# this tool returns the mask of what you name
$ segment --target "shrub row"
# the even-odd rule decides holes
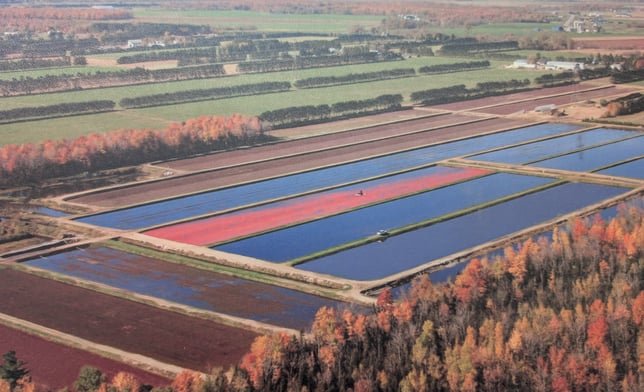
[[[394,95],[382,95],[375,98],[357,101],[348,101],[335,103],[331,105],[313,105],[292,107],[264,112],[258,117],[263,121],[269,122],[273,128],[281,128],[330,121],[335,119],[359,116],[380,112],[397,110],[401,108],[401,104],[403,100],[402,94]]]
[[[238,71],[242,73],[253,73],[282,71],[294,69],[304,69],[366,63],[381,61],[399,60],[401,57],[397,55],[389,53],[382,57],[375,53],[363,53],[349,56],[345,55],[337,55],[315,56],[308,57],[306,56],[299,56],[292,59],[290,58],[285,59],[283,58],[260,61],[252,61],[242,62],[238,64]]]
[[[76,74],[46,75],[35,78],[29,77],[21,77],[20,79],[0,80],[0,95],[9,96],[28,95],[34,93],[57,92],[90,88],[96,88],[155,82],[198,79],[220,76],[226,73],[222,64],[210,64],[209,65],[181,68],[173,68],[153,70],[148,70],[141,68],[126,70],[106,72],[98,72],[91,74],[80,73]]]
[[[611,79],[613,83],[628,83],[640,81],[644,80],[644,69],[620,72],[614,74]]]
[[[265,82],[261,83],[215,88],[181,91],[128,98],[123,99],[118,103],[125,108],[136,108],[167,105],[188,102],[235,97],[239,96],[288,91],[291,86],[289,82]]]
[[[416,73],[413,68],[402,68],[398,69],[386,70],[381,71],[362,73],[355,73],[339,76],[322,76],[298,80],[293,84],[299,88],[310,88],[343,84],[347,84],[360,82],[382,80],[414,76]]]
[[[475,88],[469,89],[463,84],[448,87],[425,90],[413,92],[410,97],[413,102],[429,105],[442,104],[459,101],[497,95],[507,94],[525,90],[530,84],[530,80],[527,79],[521,80],[514,79],[509,81],[489,82],[482,82],[477,84]]]
[[[563,73],[550,74],[546,74],[535,78],[535,83],[541,85],[545,87],[549,87],[570,84],[574,82],[575,74],[571,71],[561,72]]]
[[[95,113],[113,110],[115,106],[115,102],[108,100],[93,101],[69,103],[64,103],[45,106],[33,107],[27,107],[4,110],[0,111],[0,122],[6,123],[7,122],[18,121],[27,119],[31,120],[41,118],[82,114]]]
[[[519,45],[517,41],[501,41],[497,42],[482,42],[459,44],[461,43],[453,44],[449,43],[442,46],[440,52],[445,55],[467,54],[472,53],[495,51],[502,51],[519,49]]]
[[[122,56],[117,59],[117,64],[129,64],[141,62],[154,61],[175,60],[179,60],[188,57],[203,57],[213,59],[212,62],[216,62],[215,49],[213,48],[209,48],[199,49],[195,48],[193,49],[179,50],[159,51],[145,52]]]
[[[427,66],[420,67],[418,71],[420,73],[443,73],[464,71],[468,70],[486,68],[490,66],[490,63],[487,59],[482,61],[477,61],[456,63],[442,64],[438,64]]]
[[[644,96],[640,93],[635,93],[622,97],[621,97],[611,101],[608,105],[608,111],[611,116],[622,115],[626,115],[638,113],[644,110]]]
[[[12,61],[0,61],[0,71],[18,71],[31,69],[44,68],[63,67],[71,65],[71,58],[67,57],[60,57],[62,58],[50,59],[23,59]]]

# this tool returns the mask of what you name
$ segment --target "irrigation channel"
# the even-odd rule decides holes
[[[358,281],[384,280],[425,266],[433,260],[442,259],[484,243],[498,239],[630,192],[640,184],[636,181],[624,181],[610,184],[593,182],[592,173],[639,178],[632,172],[641,173],[644,138],[641,132],[608,128],[583,129],[569,124],[541,124],[411,150],[355,162],[127,208],[79,218],[80,222],[126,230],[143,230],[146,235],[189,244],[207,245],[216,250],[276,263],[285,263],[298,269]]]

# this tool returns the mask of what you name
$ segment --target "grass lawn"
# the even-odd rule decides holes
[[[513,70],[502,68],[502,63],[494,63],[491,69],[435,75],[421,75],[414,77],[312,89],[293,90],[288,92],[215,100],[106,113],[0,125],[0,145],[33,142],[48,139],[73,138],[86,134],[125,128],[140,129],[144,128],[163,129],[170,123],[204,115],[229,115],[235,113],[258,115],[265,111],[292,106],[330,104],[341,101],[366,99],[385,94],[402,94],[406,101],[413,91],[444,87],[462,83],[470,87],[481,81],[499,81],[513,79],[532,79],[544,73],[539,71]],[[291,80],[318,75],[339,75],[354,72],[367,72],[371,70],[411,67],[417,68],[422,65],[460,61],[455,59],[429,57],[412,59],[402,62],[384,63],[251,75],[195,81],[105,89],[1,99],[27,106],[45,105],[52,102],[103,99],[112,99],[117,101],[122,97],[149,94],[153,91],[176,91],[181,89],[202,88],[266,81]]]
[[[53,103],[94,101],[92,100],[112,100],[118,103],[122,98],[189,90],[222,87],[265,82],[282,81],[294,82],[299,79],[321,76],[344,75],[351,73],[373,72],[377,71],[400,68],[412,68],[417,69],[426,65],[463,62],[467,60],[445,57],[421,57],[400,61],[353,65],[267,73],[242,75],[196,80],[148,84],[65,92],[14,97],[0,97],[0,106],[5,110],[22,107],[31,107],[49,105]]]
[[[287,32],[320,33],[333,34],[348,33],[357,26],[364,27],[368,29],[379,25],[384,16],[377,15],[327,14],[306,15],[302,14],[285,14],[244,11],[198,10],[173,10],[154,8],[134,8],[133,14],[137,21],[167,23],[181,23],[203,25],[209,25],[216,29],[222,29],[239,28],[248,29],[252,32],[256,30],[266,32],[283,31]]]

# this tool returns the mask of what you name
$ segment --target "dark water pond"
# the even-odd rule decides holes
[[[28,265],[134,292],[189,306],[296,329],[308,328],[318,309],[323,306],[335,308],[347,305],[343,303],[288,289],[170,263],[109,248],[90,248],[77,250],[28,261]]]
[[[615,176],[635,178],[644,179],[644,157],[630,162],[614,166],[597,172],[597,173]],[[639,151],[644,153],[644,150]]]
[[[421,265],[428,262],[523,229],[625,192],[625,188],[579,183],[567,183],[518,198],[431,226],[389,238],[385,242],[368,244],[324,257],[302,264],[297,268],[358,280],[369,280],[382,278]]]
[[[223,210],[229,209],[276,198],[382,175],[466,154],[570,131],[579,128],[571,125],[561,124],[543,124],[534,126],[478,137],[438,145],[320,170],[313,171],[210,192],[123,209],[116,211],[79,218],[78,221],[90,224],[121,229],[138,229]]]
[[[557,169],[581,171],[588,171],[642,155],[644,152],[644,136],[636,138],[601,146],[578,152],[534,163],[533,166]]]
[[[634,136],[634,132],[630,131],[602,128],[591,130],[545,140],[478,155],[471,157],[473,159],[500,163],[517,164],[532,162],[557,155],[567,153],[571,151]]]
[[[391,229],[416,223],[519,192],[552,182],[552,179],[503,173],[499,173],[457,184],[338,215],[222,245],[212,248],[222,251],[249,256],[275,262],[282,262],[310,254],[373,235],[380,229]]]

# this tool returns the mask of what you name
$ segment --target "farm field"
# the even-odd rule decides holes
[[[451,111],[470,110],[485,107],[493,107],[514,102],[529,101],[536,99],[545,99],[560,95],[566,95],[576,93],[583,91],[590,91],[598,89],[603,91],[606,87],[571,85],[564,85],[566,86],[551,87],[543,89],[528,91],[493,97],[488,97],[465,101],[430,106],[431,108]]]
[[[0,324],[0,352],[4,353],[19,346],[20,359],[28,363],[32,381],[39,385],[45,384],[54,389],[60,389],[72,385],[77,378],[80,370],[83,366],[91,366],[101,369],[106,376],[110,379],[119,372],[123,371],[135,375],[141,383],[152,385],[165,385],[170,383],[170,379],[147,372],[135,367],[82,350],[36,336],[21,330]]]
[[[392,236],[381,242],[374,242],[319,258],[297,266],[299,269],[359,280],[370,280],[381,279],[395,274],[422,266],[433,260],[439,259],[530,227],[626,192],[624,188],[612,187],[578,183],[570,183],[529,194],[459,217],[398,235]]]
[[[214,249],[236,254],[240,254],[274,262],[286,262],[314,254],[322,254],[329,249],[334,250],[345,244],[373,238],[377,231],[383,229],[391,231],[397,228],[413,225],[419,222],[433,220],[495,200],[530,190],[550,183],[554,180],[548,178],[498,173],[413,195],[356,210],[342,214],[278,230],[214,247]],[[308,241],[296,241],[295,238],[308,238]]]
[[[594,171],[607,166],[611,166],[618,162],[641,157],[644,150],[644,139],[642,136],[635,138],[586,149],[558,157],[532,163],[532,166],[565,170],[586,171]],[[632,177],[641,178],[641,173],[629,172],[625,177]]]
[[[638,136],[642,133],[631,131],[602,128],[596,128],[590,130],[530,143],[481,154],[468,156],[467,158],[477,160],[492,162],[512,164],[525,164],[546,159],[558,155],[571,152],[571,150],[580,150],[595,146],[624,141],[622,145],[640,145]],[[612,155],[608,155],[606,160],[619,161],[619,157]]]
[[[215,113],[224,116],[238,113],[254,116],[270,110],[299,105],[303,102],[314,105],[335,103],[340,96],[344,100],[354,100],[369,99],[381,94],[402,94],[405,99],[414,91],[429,87],[433,88],[451,86],[454,82],[454,73],[429,75],[419,74],[413,77],[359,83],[361,88],[348,88],[344,85],[309,89],[292,89],[288,92],[219,99],[139,109],[117,110],[113,112],[4,124],[0,125],[0,146],[7,144],[19,144],[43,140],[43,131],[47,138],[54,140],[77,137],[97,132],[106,132],[118,129],[164,129],[170,124],[188,119]],[[190,90],[279,81],[290,82],[310,77],[341,75],[401,68],[416,68],[427,65],[459,62],[463,59],[443,57],[423,57],[397,61],[256,74],[246,74],[195,80],[125,86],[0,98],[4,110],[18,108],[48,105],[52,102],[83,102],[97,100],[111,100],[117,103],[123,98]],[[472,87],[480,81],[496,81],[505,80],[514,73],[517,79],[525,75],[519,70],[504,70],[494,61],[492,69],[456,73],[459,82]]]
[[[78,287],[4,267],[0,272],[0,296],[5,299],[0,304],[0,312],[94,342],[118,348],[128,352],[138,353],[166,363],[207,372],[212,366],[227,366],[238,362],[258,334],[201,318],[193,317]]]
[[[279,155],[273,159],[252,164],[200,173],[188,176],[179,176],[159,182],[143,183],[117,189],[90,193],[86,195],[77,195],[66,199],[72,202],[107,207],[123,207],[155,200],[253,181],[285,175],[387,154],[397,151],[401,151],[489,132],[518,127],[531,123],[518,119],[491,118],[456,126],[446,127],[417,134],[399,136],[385,140],[379,140],[318,151],[299,156],[280,159]],[[202,159],[212,160],[211,155]],[[252,150],[240,153],[252,154]],[[405,130],[404,124],[399,128]]]
[[[363,2],[234,1],[174,3],[166,0],[94,6],[48,0],[37,5],[7,4],[0,16],[6,30],[0,48],[0,224],[0,353],[15,349],[30,370],[37,388],[19,387],[16,392],[74,391],[80,366],[93,365],[111,377],[118,371],[131,372],[146,386],[137,392],[200,392],[217,389],[207,373],[225,374],[234,390],[414,390],[416,381],[437,382],[438,389],[463,390],[467,381],[490,388],[489,377],[509,377],[506,370],[525,369],[525,374],[511,374],[512,381],[532,378],[534,369],[548,370],[524,385],[578,389],[576,367],[589,369],[585,382],[607,387],[636,385],[635,344],[620,354],[613,321],[627,308],[625,320],[639,319],[632,293],[621,295],[629,260],[601,258],[618,272],[612,290],[586,290],[597,275],[607,281],[604,265],[569,286],[570,274],[553,274],[544,280],[574,293],[559,303],[537,287],[535,269],[517,270],[525,260],[513,260],[483,277],[459,277],[460,288],[414,287],[415,293],[403,293],[415,277],[428,275],[433,283],[452,279],[476,257],[493,257],[524,239],[550,235],[580,216],[615,216],[625,200],[639,200],[644,196],[644,129],[638,115],[605,117],[640,104],[631,96],[624,104],[608,101],[636,92],[644,94],[644,82],[626,83],[641,60],[619,56],[643,48],[641,7],[575,6],[535,2],[470,4]],[[575,329],[589,336],[575,350],[562,344],[565,372],[556,373],[558,352],[534,354],[547,365],[529,363],[527,357],[548,346],[534,346],[538,322],[524,329],[520,317],[534,321],[530,302],[554,309],[551,326],[577,304]],[[508,67],[514,60],[553,59],[585,63],[586,72]],[[442,380],[418,370],[418,347],[431,333],[443,343],[429,346]],[[583,302],[584,290],[604,304],[608,333],[595,333],[597,302]],[[466,292],[480,282],[490,289],[487,303]],[[572,33],[559,28],[574,22],[602,32]],[[182,369],[201,372],[208,384],[191,383]],[[264,93],[253,84],[278,82],[280,92]],[[422,96],[435,103],[482,95],[486,98],[435,105],[422,104]],[[128,392],[112,380],[98,392]],[[468,358],[466,344],[472,336],[481,349]],[[605,9],[608,22],[585,12],[595,7]],[[422,292],[433,302],[429,307],[411,297]],[[494,354],[482,343],[490,336],[494,325]],[[616,232],[615,245],[632,238]],[[544,248],[544,256],[555,257],[555,246]],[[386,296],[375,297],[391,287],[396,301]],[[541,88],[549,79],[564,86]],[[513,299],[500,307],[493,303],[503,297]],[[570,234],[575,253],[579,231]],[[614,14],[637,10],[633,18]],[[557,270],[565,271],[569,263],[556,263]],[[546,104],[556,109],[535,111]]]
[[[523,128],[420,148],[419,135],[402,136],[397,140],[404,139],[404,144],[410,150],[398,153],[360,161],[350,162],[358,159],[354,152],[368,156],[377,155],[368,149],[366,143],[304,155],[293,159],[286,158],[289,165],[297,163],[301,173],[271,179],[184,197],[78,218],[80,222],[123,229],[142,228],[196,216],[240,207],[246,204],[252,204],[358,181],[423,166],[460,155],[502,146],[512,142],[518,142],[570,131],[577,127],[566,125],[538,125],[533,127]],[[306,172],[300,163],[307,161],[319,167],[324,161],[317,159],[317,155],[323,155],[332,161],[335,157],[336,166]],[[396,145],[391,139],[369,142],[376,150],[383,153],[403,144]],[[449,134],[453,138],[459,130],[464,128],[471,132],[477,129],[479,134],[483,128],[481,122],[445,129]],[[337,165],[341,150],[346,150],[351,156],[344,165]],[[268,168],[279,165],[283,168],[288,165],[280,164],[280,159],[265,162]],[[435,130],[426,133],[430,141],[434,140]],[[164,181],[153,185],[159,187],[169,183]],[[182,179],[195,181],[197,175]],[[197,176],[221,174],[220,171]],[[258,171],[254,169],[254,174],[257,179]],[[252,169],[255,165],[247,167]],[[99,194],[94,196],[107,196]]]
[[[359,182],[351,185],[313,194],[227,214],[163,227],[146,231],[145,234],[160,238],[197,245],[207,245],[227,241],[284,226],[297,224],[363,207],[386,200],[392,199],[484,175],[490,173],[485,170],[456,168],[432,167],[430,168],[370,181]]]
[[[621,87],[608,87],[603,89],[575,92],[564,95],[555,96],[555,97],[538,98],[523,102],[519,102],[479,109],[475,110],[477,112],[496,115],[508,115],[518,113],[522,113],[534,111],[534,109],[540,106],[553,104],[558,107],[571,104],[577,102],[581,102],[598,99],[620,94],[627,94],[631,90]]]
[[[350,305],[341,302],[267,284],[252,281],[201,269],[159,260],[151,257],[137,255],[106,247],[89,247],[51,255],[25,262],[27,265],[136,293],[161,299],[192,307],[297,330],[306,329],[320,307],[325,306],[333,308]]]
[[[631,177],[635,178],[644,179],[644,157],[639,159],[635,160],[618,165],[605,169],[597,171],[597,173],[616,176]]]

